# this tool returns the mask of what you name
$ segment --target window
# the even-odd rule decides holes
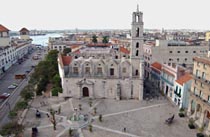
[[[139,43],[137,41],[136,46],[136,48],[139,48]]]
[[[139,28],[137,28],[136,31],[136,37],[139,37]]]
[[[115,59],[118,59],[118,56],[115,56]]]
[[[86,74],[90,74],[90,67],[85,67],[85,72]]]
[[[79,67],[73,67],[73,72],[74,74],[78,74],[79,73],[78,68]]]
[[[185,63],[187,60],[187,58],[185,58]]]
[[[139,73],[137,69],[135,75],[138,76],[139,74],[137,73]]]
[[[206,69],[206,64],[203,64],[203,68]]]
[[[99,67],[97,69],[97,74],[102,74],[102,69],[103,68]]]
[[[180,51],[177,51],[177,53],[180,53]]]
[[[177,58],[177,62],[179,62],[179,58]]]
[[[188,53],[188,51],[185,51],[185,53]]]
[[[205,79],[205,72],[202,72],[202,79]]]
[[[199,96],[200,97],[204,96],[203,95],[203,93],[200,89]]]
[[[197,84],[197,81],[195,79],[194,83]]]
[[[170,59],[169,57],[169,61],[172,61],[171,57]]]
[[[125,73],[126,73],[126,68],[123,68],[122,72]]]
[[[110,68],[110,76],[114,76],[114,68]]]
[[[201,82],[201,87],[204,88],[203,82],[202,84]]]
[[[172,53],[172,51],[171,51],[168,53]]]
[[[196,70],[196,77],[200,76],[199,75],[199,70]]]
[[[138,54],[138,49],[136,52],[136,56],[138,56],[139,52]]]
[[[196,51],[193,51],[193,53],[196,53]]]
[[[197,62],[197,66],[200,66],[200,64],[201,63]]]
[[[208,103],[210,103],[210,96],[208,96]]]

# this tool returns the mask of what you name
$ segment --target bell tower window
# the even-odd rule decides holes
[[[139,43],[137,41],[136,46],[136,48],[139,48]]]
[[[139,28],[137,28],[136,31],[136,37],[139,37]]]
[[[136,54],[137,57],[139,55],[139,51],[137,49]]]

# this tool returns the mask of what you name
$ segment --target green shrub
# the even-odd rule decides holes
[[[183,113],[179,113],[179,117],[185,117],[185,114]]]
[[[180,112],[184,112],[184,108],[180,108],[179,110]]]
[[[0,134],[4,136],[6,136],[14,134],[17,136],[23,131],[24,127],[23,125],[20,125],[16,122],[11,122],[9,123],[8,123],[2,126],[1,131],[0,129]]]
[[[188,124],[188,127],[191,129],[195,129],[195,128],[194,124]]]
[[[17,112],[13,110],[9,112],[9,118],[13,119],[16,118],[17,114]]]
[[[204,137],[204,134],[202,133],[197,133],[196,136],[199,137]]]
[[[28,104],[26,101],[19,101],[16,105],[14,111],[22,110],[27,108]]]

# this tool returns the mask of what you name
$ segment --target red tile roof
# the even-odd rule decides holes
[[[192,77],[190,74],[185,74],[185,75],[176,80],[176,82],[180,84],[181,85],[182,85],[193,78]]]
[[[70,48],[73,49],[80,47],[80,45],[71,45]]]
[[[2,25],[0,23],[0,32],[8,32],[10,30],[8,29]]]
[[[72,60],[72,57],[70,56],[62,56],[63,65],[66,66],[70,64]]]
[[[24,27],[25,28],[23,28],[18,32],[29,32],[29,30]]]
[[[130,51],[127,49],[123,47],[120,47],[120,52],[122,52],[126,54],[130,54]]]
[[[109,43],[104,44],[106,43],[90,43],[92,44],[87,44],[88,47],[108,47],[112,45]]]
[[[155,62],[151,64],[152,67],[160,71],[161,71],[162,65],[160,63],[156,62]]]

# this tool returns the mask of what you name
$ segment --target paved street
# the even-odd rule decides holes
[[[33,71],[31,66],[34,65],[38,64],[38,62],[42,59],[37,60],[33,60],[32,57],[33,55],[37,54],[38,50],[37,50],[28,56],[29,58],[24,61],[20,64],[17,63],[15,64],[8,70],[2,75],[0,77],[0,94],[5,93],[10,93],[11,95],[8,100],[7,102],[8,102],[6,106],[5,104],[3,108],[2,106],[6,100],[0,100],[0,106],[1,104],[0,111],[1,116],[0,121],[0,126],[1,126],[9,121],[9,120],[6,114],[8,114],[9,110],[13,108],[20,97],[19,95],[22,90],[27,84],[28,83],[27,79],[21,80],[16,80],[15,78],[15,74],[27,74],[28,77],[27,70]],[[9,88],[7,87],[13,83],[17,83],[18,85],[19,86],[15,89],[7,89]],[[43,50],[42,53],[41,57],[43,60],[44,55]]]

